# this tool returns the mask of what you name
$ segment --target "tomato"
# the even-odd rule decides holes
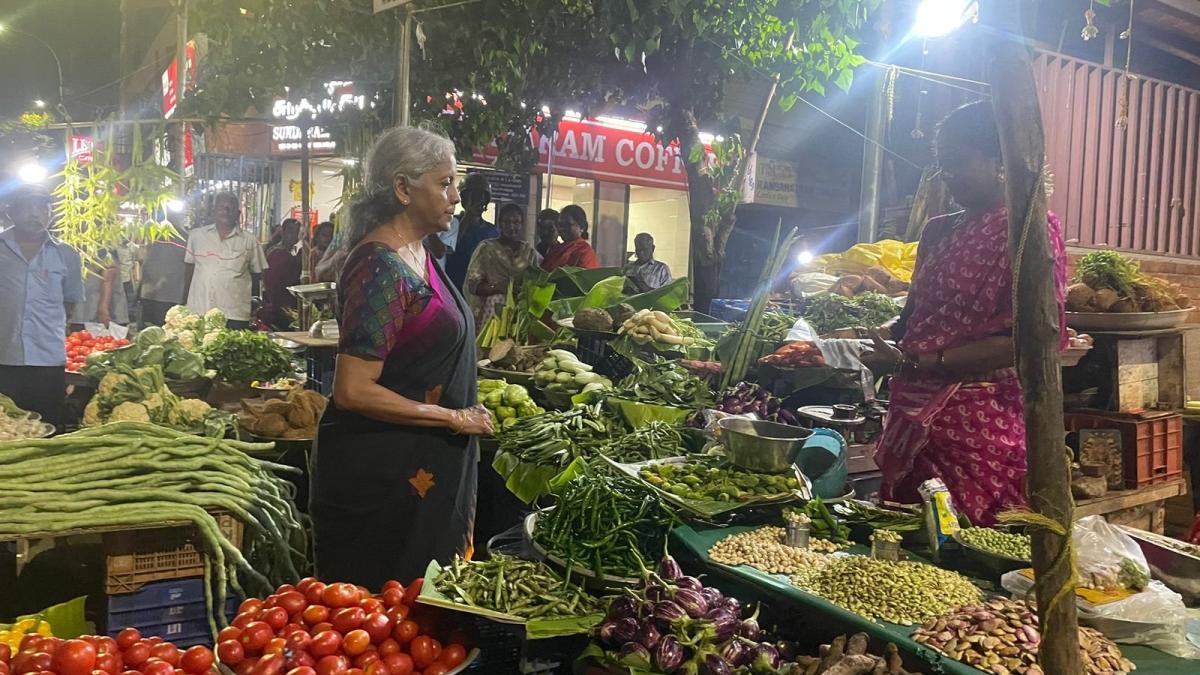
[[[385,582],[381,588],[381,591],[385,591],[394,588],[403,590],[402,584],[398,581],[393,579]]]
[[[300,580],[295,586],[299,592],[304,593],[308,587],[314,583],[320,582],[318,578],[311,576]]]
[[[340,648],[342,643],[342,636],[337,631],[330,630],[314,634],[309,650],[312,655],[318,659],[330,655],[336,654]]]
[[[210,670],[214,663],[213,653],[206,647],[197,645],[188,648],[184,653],[180,662],[180,666],[184,671],[190,675],[200,675]]]
[[[352,666],[365,671],[371,664],[381,660],[381,658],[377,651],[370,649],[369,650],[355,657],[352,663]]]
[[[314,636],[322,632],[329,631],[333,630],[332,624],[327,622],[323,622],[313,626],[309,631]]]
[[[353,667],[346,671],[346,675],[365,675],[365,671],[361,669]]]
[[[405,645],[412,641],[418,634],[420,629],[418,623],[407,619],[397,624],[394,629],[393,634],[394,639],[401,645]]]
[[[322,604],[323,600],[323,594],[327,586],[323,583],[319,581],[315,581],[303,589],[303,593],[307,602],[310,606]]]
[[[142,665],[150,656],[151,646],[140,639],[123,652],[122,656],[126,666],[132,669],[136,669]]]
[[[114,638],[107,636],[98,636],[93,642],[94,646],[96,646],[98,654],[111,653],[119,653],[121,650]]]
[[[241,663],[239,663],[235,670],[236,675],[250,675],[259,661],[258,657],[245,658]]]
[[[417,578],[406,587],[404,592],[403,603],[408,605],[412,605],[420,594],[424,582],[423,578]]]
[[[403,653],[398,653],[387,656],[383,660],[389,670],[390,675],[411,675],[414,670],[414,662],[410,655]]]
[[[0,641],[0,663],[6,663],[11,660],[12,654],[12,649],[7,643]]]
[[[452,669],[462,664],[466,659],[466,649],[461,645],[456,643],[452,643],[445,646],[439,659],[439,662],[444,664]]]
[[[420,635],[413,639],[409,647],[409,652],[416,667],[424,669],[436,662],[440,656],[441,652],[441,646],[436,640],[424,635]]]
[[[365,630],[359,629],[355,629],[346,633],[343,639],[341,649],[348,656],[354,657],[364,653],[371,645],[370,635]]]
[[[125,628],[118,633],[116,640],[117,647],[122,651],[126,650],[136,642],[141,640],[141,634],[136,628]]]
[[[254,598],[248,598],[241,603],[238,610],[238,614],[249,614],[256,615],[262,610],[264,605],[262,600]]]
[[[143,639],[143,642],[152,647],[159,644],[161,644],[165,641],[159,636],[150,636]]]
[[[175,668],[166,662],[155,658],[151,658],[144,663],[140,669],[143,675],[175,675]]]
[[[349,607],[338,610],[334,613],[331,620],[334,629],[344,634],[361,627],[366,616],[366,612],[361,607]]]
[[[392,608],[400,605],[403,599],[403,590],[396,588],[388,588],[383,591],[381,595],[381,599],[385,607]]]
[[[305,608],[302,613],[302,618],[305,624],[309,626],[313,626],[328,621],[330,616],[330,612],[328,608],[322,605],[314,604]]]
[[[255,621],[248,624],[244,629],[239,639],[248,654],[256,654],[260,652],[274,636],[274,632],[268,624],[259,621]]]
[[[316,659],[307,651],[291,651],[285,663],[285,669],[290,670],[299,667],[315,667]],[[289,654],[289,652],[285,652],[285,656]]]
[[[378,599],[372,597],[368,597],[361,600],[357,605],[367,613],[381,612],[384,608],[383,603]]]
[[[97,654],[96,647],[87,641],[76,639],[65,641],[59,649],[54,652],[52,660],[52,669],[63,675],[90,675],[94,667]]]
[[[319,659],[315,668],[317,675],[344,675],[349,668],[349,662],[344,656],[334,655],[329,655]]]
[[[446,675],[451,669],[450,667],[440,662],[437,662],[424,669],[421,675]]]
[[[31,653],[19,654],[13,661],[11,665],[11,670],[18,675],[49,670],[53,662],[54,657],[50,654],[46,652],[33,652]]]
[[[281,653],[265,655],[255,666],[251,671],[251,675],[282,675],[284,668],[285,658]]]
[[[268,625],[271,629],[273,633],[282,629],[289,621],[289,612],[281,607],[274,607],[269,609],[265,609],[261,615],[260,620]]]
[[[276,637],[271,639],[263,650],[264,654],[279,654],[283,653],[287,645],[286,639],[280,637]]]
[[[235,626],[227,626],[219,632],[217,641],[218,643],[230,640],[237,640],[240,636],[242,632],[242,629]]]
[[[241,663],[245,658],[245,651],[241,642],[234,639],[230,639],[219,642],[216,649],[217,658],[222,663],[228,666],[234,667]]]
[[[398,642],[391,638],[389,638],[379,643],[378,648],[379,653],[383,656],[400,652],[401,648]]]
[[[179,649],[172,644],[164,642],[165,643],[154,645],[151,649],[151,657],[159,659],[169,664],[174,668],[180,666],[181,653]]]
[[[303,611],[308,605],[304,594],[298,591],[290,591],[280,595],[278,601],[277,606],[286,610],[289,616]]]
[[[296,591],[297,587],[291,584],[283,584],[276,589],[275,594],[277,595],[281,595],[288,592]]]
[[[0,675],[10,675],[9,666],[7,662],[8,661],[0,660]]]
[[[65,642],[64,639],[51,636],[43,638],[38,649],[34,651],[41,651],[53,655],[62,647]]]
[[[326,587],[322,593],[322,603],[332,608],[340,608],[351,607],[359,602],[359,593],[357,588],[351,584],[343,583],[335,583]]]
[[[245,613],[247,614],[238,614],[231,623],[231,625],[240,629],[244,629],[248,625],[256,620],[257,614]]]
[[[381,612],[375,612],[367,615],[362,624],[362,628],[370,635],[372,643],[377,644],[390,637],[394,626],[393,621],[385,614]]]
[[[300,666],[290,669],[292,670],[287,671],[287,675],[316,675],[316,672],[314,668],[307,666]]]
[[[301,630],[292,633],[286,636],[287,649],[291,650],[293,653],[298,652],[307,651],[312,643],[313,639],[311,635],[305,631]]]
[[[120,652],[105,652],[97,656],[93,672],[100,671],[111,675],[115,675],[124,669],[124,662]]]
[[[385,611],[385,615],[392,621],[393,625],[397,624],[407,618],[410,610],[407,606],[402,604],[390,608]]]
[[[378,659],[371,662],[365,669],[365,675],[390,675],[390,670],[384,661],[380,659]]]

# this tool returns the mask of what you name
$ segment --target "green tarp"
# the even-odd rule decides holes
[[[980,675],[981,671],[962,663],[951,660],[913,641],[910,636],[916,627],[872,621],[834,605],[819,597],[792,586],[784,576],[768,574],[747,566],[726,566],[711,560],[707,553],[713,544],[728,535],[750,530],[756,527],[739,526],[698,531],[683,525],[672,532],[673,544],[682,547],[689,555],[708,565],[751,585],[762,589],[772,596],[795,602],[799,612],[810,614],[819,613],[878,639],[894,642],[902,651],[917,655],[928,663],[931,672],[964,675]],[[1137,665],[1136,675],[1172,675],[1200,672],[1200,662],[1181,659],[1147,647],[1121,645],[1122,653]]]

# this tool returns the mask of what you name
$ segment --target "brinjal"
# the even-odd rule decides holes
[[[651,654],[645,647],[635,642],[626,642],[620,649],[620,662],[624,665],[634,668],[647,669],[651,668]]]
[[[639,643],[648,649],[652,650],[656,648],[662,638],[662,634],[653,623],[648,622],[641,625],[634,638]]]
[[[713,626],[717,642],[723,642],[729,639],[735,635],[739,627],[738,617],[732,613],[726,608],[722,607],[718,607],[709,610],[704,616],[704,619],[711,622]]]
[[[704,656],[700,670],[702,675],[731,675],[732,672],[727,662],[717,654],[708,654]]]
[[[688,614],[680,605],[673,601],[669,600],[665,600],[655,604],[653,618],[668,625],[687,618]]]
[[[753,656],[753,649],[750,643],[738,639],[734,639],[727,642],[722,649],[721,654],[723,658],[735,667],[741,667],[749,664]]]
[[[720,605],[724,602],[724,596],[719,589],[712,587],[707,587],[700,589],[700,591],[711,609]]]
[[[647,585],[643,591],[644,597],[651,602],[657,602],[668,599],[671,597],[666,587],[656,583],[652,583]]]
[[[663,557],[659,563],[657,572],[660,577],[667,581],[673,581],[684,575],[683,571],[675,559],[668,555]]]
[[[797,647],[795,643],[781,640],[775,643],[775,646],[779,654],[782,661],[790,661],[796,659]]]
[[[609,607],[607,618],[614,621],[624,618],[637,618],[639,611],[639,602],[630,596],[621,596],[613,600]]]
[[[761,628],[755,617],[750,617],[741,622],[737,631],[740,636],[753,641],[757,641],[761,638],[762,632]]]
[[[634,640],[640,626],[639,622],[635,619],[628,617],[616,621],[612,630],[612,636],[616,644],[623,644]]]
[[[677,638],[671,635],[662,637],[654,652],[654,663],[658,669],[668,674],[674,673],[682,664],[685,658],[684,650]]]
[[[696,590],[682,588],[675,592],[674,602],[681,608],[692,618],[701,618],[708,610],[707,603],[702,595]]]
[[[778,668],[781,662],[779,652],[773,645],[766,643],[762,643],[753,648],[753,656],[751,661],[753,669],[759,669],[764,670],[768,669],[773,670]]]
[[[688,589],[698,591],[703,591],[704,587],[702,583],[697,577],[682,575],[674,580],[676,586],[681,589]]]
[[[615,621],[610,621],[602,624],[599,629],[598,635],[602,643],[609,646],[617,646],[621,642],[615,638],[615,631],[617,625]]]
[[[721,603],[722,606],[728,609],[736,616],[741,616],[742,612],[742,605],[738,599],[730,596],[731,597],[725,597]]]

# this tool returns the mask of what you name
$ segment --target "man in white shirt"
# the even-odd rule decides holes
[[[240,208],[237,196],[231,192],[222,192],[213,197],[214,224],[193,229],[189,234],[185,259],[185,294],[189,309],[200,315],[215,307],[225,313],[230,329],[248,329],[251,316],[251,297],[258,295],[261,275],[267,267],[266,258],[260,245],[252,235],[240,227]]]

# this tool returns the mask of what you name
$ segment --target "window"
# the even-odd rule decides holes
[[[655,258],[668,265],[674,278],[689,275],[690,233],[690,221],[687,192],[637,186],[630,186],[629,205],[628,248],[632,252],[634,237],[643,232],[653,235],[656,244]]]

